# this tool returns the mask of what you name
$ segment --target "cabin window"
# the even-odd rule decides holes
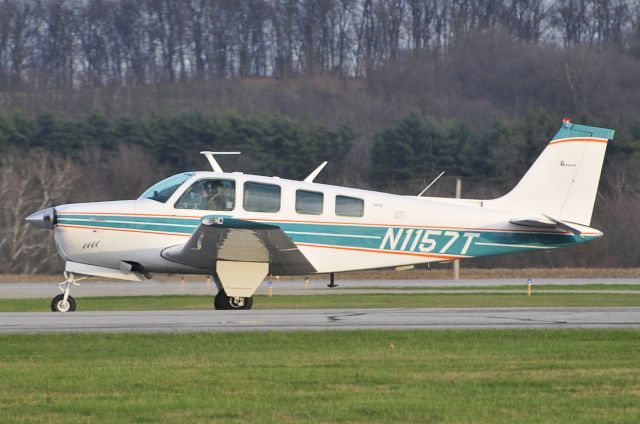
[[[232,211],[235,207],[235,181],[222,179],[203,179],[195,182],[192,186],[188,188],[175,205],[175,209],[189,209],[218,211]]]
[[[246,182],[244,185],[244,189],[243,206],[246,211],[257,212],[277,212],[280,210],[281,198],[281,188],[277,185],[257,183],[255,182]]]
[[[336,196],[336,200],[335,211],[336,215],[345,216],[358,217],[362,217],[364,214],[364,201],[361,199],[351,197],[343,196]]]
[[[165,179],[157,183],[151,187],[141,195],[141,198],[145,198],[163,203],[165,203],[181,185],[195,174],[191,172],[175,175]]]
[[[295,208],[297,213],[302,214],[318,215],[322,214],[323,210],[323,193],[301,190],[296,190],[296,199]]]

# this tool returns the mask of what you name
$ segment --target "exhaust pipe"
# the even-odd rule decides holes
[[[27,222],[35,225],[41,228],[50,230],[54,228],[57,220],[57,216],[55,208],[51,207],[34,213],[25,218]]]

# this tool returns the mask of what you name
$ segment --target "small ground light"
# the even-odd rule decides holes
[[[270,297],[271,298],[273,294],[273,290],[272,285],[273,287],[273,282],[270,280],[266,282],[268,289],[268,297]]]
[[[528,287],[528,296],[530,297],[532,293],[533,283],[532,279],[530,277],[527,281]]]

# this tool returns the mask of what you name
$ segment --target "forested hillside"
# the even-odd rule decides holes
[[[498,29],[512,39],[527,43],[550,42],[567,47],[579,45],[602,46],[637,57],[640,53],[640,8],[633,0],[330,0],[3,0],[0,4],[0,76],[3,87],[75,88],[114,84],[119,85],[251,77],[286,77],[327,73],[337,76],[366,77],[373,71],[409,53],[429,54],[434,57],[443,57],[482,31]]]
[[[636,239],[640,239],[640,165],[640,2],[627,0],[557,1],[529,0],[458,1],[424,0],[244,0],[240,1],[206,0],[0,0],[0,223],[1,272],[56,272],[61,265],[44,233],[23,226],[25,214],[56,203],[134,197],[153,182],[174,172],[207,168],[199,150],[242,150],[240,158],[224,158],[224,168],[301,179],[324,159],[330,162],[319,181],[415,195],[443,169],[447,173],[429,194],[452,196],[454,175],[463,177],[463,196],[490,197],[501,195],[516,183],[566,117],[580,123],[616,129],[616,138],[609,146],[592,225],[605,230],[605,239],[573,250],[479,260],[475,265],[544,266],[637,266],[640,260]]]

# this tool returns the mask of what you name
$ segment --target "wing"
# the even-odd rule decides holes
[[[265,224],[253,221],[247,221],[227,217],[207,216],[202,218],[200,225],[185,244],[166,248],[161,254],[163,258],[178,263],[202,269],[213,269],[217,260],[245,262],[252,262],[269,263],[269,272],[278,275],[291,275],[315,273],[315,269],[281,228],[276,225]]]

